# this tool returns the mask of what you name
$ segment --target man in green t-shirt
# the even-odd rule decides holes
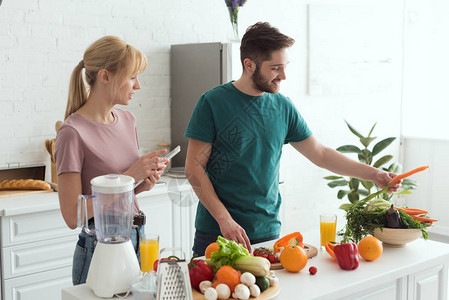
[[[299,152],[316,165],[327,169],[335,173],[373,181],[380,187],[385,187],[394,175],[352,160],[338,152],[319,143],[291,101],[279,92],[281,81],[286,79],[285,70],[288,63],[287,49],[294,44],[294,40],[283,34],[269,24],[260,22],[249,27],[242,39],[240,50],[243,73],[239,79],[214,88],[201,96],[193,112],[185,134],[189,139],[186,161],[186,174],[200,201],[198,206],[195,224],[196,229],[193,252],[199,255],[204,255],[204,249],[220,235],[240,243],[250,250],[252,244],[279,238],[281,226],[279,215],[281,200],[279,189],[279,167],[283,144],[289,143]]]

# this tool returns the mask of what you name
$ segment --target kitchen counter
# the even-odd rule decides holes
[[[36,194],[35,191],[30,191],[29,195],[24,195],[5,198],[0,198],[0,216],[11,216],[31,213],[35,213],[52,210],[59,209],[59,201],[57,192],[44,192]],[[190,188],[187,183],[185,185],[186,179],[175,179],[167,176],[163,176],[156,186],[152,190],[140,193],[137,197],[149,196],[167,193],[168,190],[177,188],[180,191]]]
[[[80,229],[71,230],[67,226],[60,211],[58,193],[43,191],[13,191],[16,193],[1,193],[0,202],[0,298],[5,300],[18,299],[36,299],[37,295],[46,295],[45,299],[52,300],[61,299],[61,289],[72,285],[72,277],[71,273],[74,249]],[[185,178],[175,178],[164,176],[152,190],[137,195],[140,207],[145,213],[147,217],[146,232],[158,233],[161,237],[160,242],[161,247],[180,246],[190,257],[194,231],[193,222],[196,211],[196,199],[193,191]]]
[[[418,239],[401,248],[384,247],[384,252],[378,260],[372,262],[368,262],[361,258],[359,268],[351,271],[342,270],[334,260],[324,251],[319,250],[317,256],[310,259],[305,269],[297,273],[291,273],[284,270],[275,271],[279,279],[280,293],[275,299],[356,299],[367,297],[363,299],[447,299],[449,256],[449,245],[429,240]],[[62,289],[62,300],[98,299],[86,284]],[[319,232],[304,233],[304,241],[309,244],[318,246]],[[318,270],[317,274],[313,276],[309,275],[308,268],[314,265]],[[273,242],[266,242],[255,246],[272,246]],[[132,294],[125,299],[133,299]]]

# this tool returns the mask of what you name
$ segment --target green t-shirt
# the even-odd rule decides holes
[[[283,95],[266,93],[261,96],[252,96],[242,93],[230,82],[214,88],[202,95],[196,105],[185,133],[186,137],[213,144],[206,170],[217,195],[236,222],[245,229],[246,233],[251,240],[269,237],[279,234],[281,225],[279,214],[281,199],[279,191],[279,171],[280,159],[283,145],[290,142],[299,142],[309,137],[311,132],[291,101]],[[213,234],[221,234],[218,224],[203,205],[199,202],[196,217],[195,226],[197,230]]]

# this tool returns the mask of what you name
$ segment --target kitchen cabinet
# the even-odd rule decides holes
[[[421,238],[401,248],[396,248],[385,246],[383,253],[377,261],[368,262],[361,258],[358,269],[349,271],[340,269],[337,263],[325,251],[319,250],[317,256],[310,259],[305,269],[298,273],[291,273],[284,270],[276,271],[281,289],[276,299],[320,299],[353,299],[376,300],[380,299],[391,300],[418,300],[422,299],[447,300],[448,292],[449,244],[442,243],[429,240],[425,241]],[[307,232],[303,234],[305,243],[319,246],[319,231],[315,232]],[[310,266],[315,266],[318,270],[317,275],[311,276],[307,271]],[[269,246],[273,243],[267,242],[260,245]]]
[[[157,233],[160,237],[160,249],[168,247],[180,247],[189,259],[192,255],[192,250],[194,234],[194,222],[198,200],[189,183],[185,178],[169,178],[167,177],[161,180],[165,183],[157,193],[151,191],[139,194],[137,197],[140,205],[140,209],[144,211],[147,217],[147,222],[145,226],[145,232],[150,233]]]
[[[71,269],[73,253],[78,233],[74,230],[70,230],[66,225],[58,209],[53,209],[28,213],[21,213],[12,209],[8,209],[1,214],[1,250],[2,294],[4,300],[15,299],[39,299],[39,295],[48,295],[49,299],[59,299],[60,288],[71,285]],[[32,195],[36,198],[41,197],[54,199],[58,205],[56,193]],[[32,196],[9,198],[13,201],[17,200],[24,203],[29,203]],[[58,298],[52,298],[51,295],[58,295]]]
[[[72,286],[71,274],[73,253],[80,229],[71,230],[66,226],[59,209],[59,202],[57,193],[51,192],[0,199],[0,213],[1,279],[0,283],[2,299],[7,300],[41,299],[44,294],[46,300],[60,299],[62,288]],[[158,185],[150,191],[137,195],[140,207],[147,216],[147,222],[144,229],[148,233],[156,233],[160,235],[160,248],[177,246],[182,248],[188,258],[190,258],[194,231],[194,217],[197,199],[186,179],[176,179],[163,177]]]

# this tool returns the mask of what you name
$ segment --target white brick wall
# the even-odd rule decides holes
[[[169,48],[171,44],[203,42],[228,41],[232,32],[227,10],[223,0],[95,0],[4,0],[0,10],[0,138],[0,168],[14,162],[29,163],[46,163],[49,170],[49,158],[43,142],[55,136],[54,125],[57,120],[62,120],[65,110],[69,78],[73,69],[90,43],[104,35],[117,35],[143,51],[149,59],[149,66],[141,78],[142,87],[127,109],[136,114],[140,144],[146,148],[155,148],[157,143],[170,141],[169,116]],[[239,22],[241,36],[249,25],[259,21],[268,21],[296,39],[296,45],[291,51],[288,79],[283,86],[283,92],[292,98],[320,140],[333,147],[356,142],[348,132],[343,120],[348,118],[359,131],[367,132],[374,121],[378,122],[376,133],[379,137],[399,136],[399,120],[390,116],[399,115],[400,83],[387,93],[340,96],[311,97],[307,95],[308,21],[307,0],[249,0],[241,10]],[[328,188],[322,177],[329,173],[313,166],[291,149],[287,148],[284,155],[286,184],[285,197],[288,210],[284,231],[315,229],[318,223],[318,214],[323,211],[336,209],[340,203],[336,198],[336,192]],[[387,7],[397,9],[397,18],[401,20],[401,1],[395,0],[393,6],[389,0]]]

